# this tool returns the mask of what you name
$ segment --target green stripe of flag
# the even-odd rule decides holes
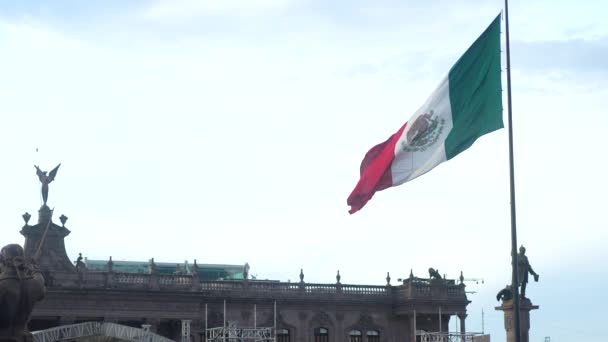
[[[478,137],[504,127],[502,119],[501,59],[500,52],[500,40],[501,16],[500,14],[449,71],[449,91],[453,123],[453,128],[446,139],[445,144],[446,158],[449,160],[472,145]]]

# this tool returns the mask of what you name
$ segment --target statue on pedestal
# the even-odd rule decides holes
[[[522,298],[526,298],[525,291],[526,293],[526,286],[528,282],[528,274],[533,275],[535,282],[538,282],[539,276],[533,269],[529,262],[528,258],[525,254],[526,250],[523,244],[519,249],[519,254],[517,255],[518,269],[518,279],[520,288],[521,288],[520,292]]]
[[[525,296],[528,279],[528,274],[532,274],[537,282],[540,276],[533,270],[525,253],[526,251],[525,247],[521,246],[517,255],[512,255],[517,263],[517,271],[518,284],[514,284],[508,285],[497,293],[496,297],[498,301],[502,300],[502,304],[494,309],[504,312],[504,324],[506,332],[507,342],[513,342],[520,341],[525,342],[529,341],[530,319],[530,311],[539,309],[539,305],[533,305],[529,298]],[[521,289],[518,303],[514,300],[514,296],[519,286]],[[517,324],[516,318],[519,318],[519,325]]]
[[[45,291],[44,278],[33,261],[25,259],[23,248],[19,245],[15,244],[11,244],[4,247],[0,250],[0,341],[29,342],[33,340],[32,336],[28,330],[27,326],[34,307],[35,303],[43,299],[45,295]]]
[[[58,164],[52,171],[51,170],[47,176],[47,171],[41,171],[41,170],[36,164],[35,166],[37,175],[42,185],[41,190],[42,195],[43,199],[43,206],[46,206],[47,201],[48,197],[49,184],[53,181],[61,164]]]

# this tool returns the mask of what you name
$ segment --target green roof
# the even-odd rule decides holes
[[[198,264],[199,274],[201,280],[211,281],[216,280],[243,280],[244,265],[207,264]],[[145,261],[113,261],[113,271],[127,273],[149,273],[149,262]],[[193,265],[187,262],[178,263],[162,262],[156,262],[156,273],[167,275],[180,273],[183,274],[191,274]],[[88,270],[95,271],[107,271],[107,260],[95,260],[85,259],[85,264]]]

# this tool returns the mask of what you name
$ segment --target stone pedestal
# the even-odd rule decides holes
[[[34,257],[40,247],[40,253],[37,259],[39,265],[43,273],[64,272],[76,273],[76,269],[68,257],[65,248],[64,238],[71,232],[63,226],[59,226],[52,221],[52,213],[48,206],[42,206],[39,211],[39,219],[37,225],[25,225],[20,232],[25,238],[24,250],[26,257]],[[41,245],[44,236],[44,243]]]
[[[540,309],[538,305],[533,305],[529,299],[524,297],[520,299],[520,320],[521,342],[529,342],[530,316],[530,310]],[[513,300],[507,300],[502,302],[502,305],[494,308],[498,311],[504,311],[504,317],[505,327],[507,338],[507,342],[516,342],[514,315],[514,307]]]

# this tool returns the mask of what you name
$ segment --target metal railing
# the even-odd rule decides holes
[[[273,329],[269,327],[247,328],[239,328],[235,326],[229,326],[225,327],[219,327],[207,329],[207,341],[212,342],[233,341],[237,341],[242,342],[246,340],[261,341],[272,342],[275,340],[274,336]]]
[[[456,332],[447,332],[443,333],[437,332],[417,332],[415,335],[420,337],[420,342],[476,342],[489,341],[489,335],[485,335],[478,333],[466,332],[462,333]]]

